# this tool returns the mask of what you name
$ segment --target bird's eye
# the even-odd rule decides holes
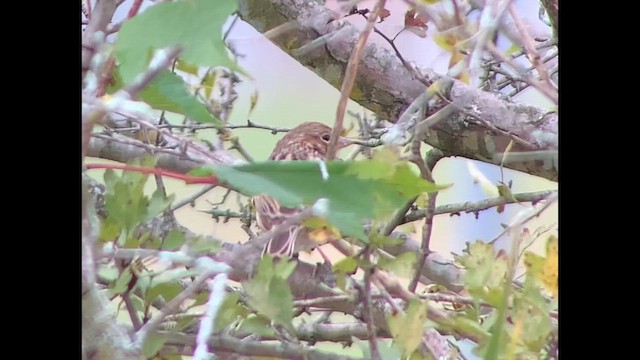
[[[327,142],[330,140],[330,134],[325,134],[324,135],[323,134],[321,138],[323,138],[321,139]]]

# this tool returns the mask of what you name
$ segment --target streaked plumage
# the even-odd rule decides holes
[[[306,122],[289,131],[276,145],[269,159],[283,161],[312,160],[318,159],[325,160],[331,133],[331,128],[324,124],[316,122]],[[309,229],[303,226],[297,225],[291,227],[286,231],[268,241],[263,252],[278,256],[290,257],[297,252],[311,250],[320,244],[309,237]],[[268,196],[263,195],[252,198],[256,212],[257,222],[262,232],[266,232],[283,223],[286,219],[299,213],[301,209],[281,207],[276,200]],[[338,142],[338,150],[352,144],[348,139],[341,137]]]

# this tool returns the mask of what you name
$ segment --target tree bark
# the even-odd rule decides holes
[[[456,105],[457,110],[444,121],[439,122],[425,136],[425,142],[452,156],[460,156],[495,164],[501,164],[501,156],[512,139],[516,140],[510,151],[515,161],[504,163],[507,167],[554,181],[558,179],[557,149],[558,143],[558,115],[530,105],[516,103],[492,93],[485,92],[455,80],[446,98]],[[335,87],[339,89],[344,78],[345,68],[359,34],[356,28],[345,21],[334,19],[333,13],[318,2],[305,0],[239,0],[240,17],[262,33],[287,23],[288,28],[269,38],[281,49]],[[369,42],[364,50],[351,99],[376,113],[379,118],[396,122],[400,114],[417,98],[426,91],[426,86],[406,69],[394,52]],[[417,68],[426,82],[431,83],[443,78],[431,69]],[[399,124],[398,129],[406,133],[412,129],[414,124]]]

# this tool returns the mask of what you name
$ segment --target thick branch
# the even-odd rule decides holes
[[[209,347],[216,352],[230,352],[243,355],[291,359],[327,360],[334,359],[347,360],[355,358],[322,351],[312,348],[294,344],[268,343],[246,339],[241,340],[225,335],[218,335],[210,338],[208,342]],[[193,353],[193,348],[195,344],[195,336],[175,333],[165,333],[170,339],[164,344],[167,346],[174,346],[178,348],[176,352],[163,351],[163,353],[174,353],[189,355]]]
[[[94,246],[97,232],[95,226],[96,218],[93,198],[87,191],[87,183],[83,185],[82,208],[82,293],[82,359],[138,359],[139,355],[124,327],[116,322],[116,318],[109,305],[109,300],[96,284],[94,252]]]
[[[459,110],[445,120],[440,122],[426,135],[425,142],[449,154],[497,164],[494,155],[501,154],[514,136],[535,145],[536,149],[525,149],[517,145],[512,148],[513,153],[525,150],[557,150],[558,118],[557,113],[549,113],[537,107],[506,101],[493,94],[476,89],[459,81],[455,81],[447,97]],[[290,30],[269,38],[298,61],[337,88],[343,82],[346,67],[358,37],[358,31],[350,24],[334,19],[331,11],[314,1],[294,0],[240,0],[239,7],[242,18],[262,33],[286,23],[293,23]],[[412,101],[425,92],[425,86],[408,71],[394,52],[370,42],[365,47],[354,89],[351,98],[376,113],[380,118],[394,121]],[[558,176],[558,167],[554,159],[530,159],[506,164],[510,168],[555,181]],[[420,69],[426,80],[432,82],[442,78],[430,69]],[[396,130],[406,133],[416,124],[409,122],[396,125]],[[504,132],[498,133],[489,129],[473,117],[479,118]],[[306,51],[296,51],[304,46]]]

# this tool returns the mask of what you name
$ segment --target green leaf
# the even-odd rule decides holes
[[[134,310],[141,313],[144,312],[145,306],[145,304],[143,300],[139,297],[133,294],[130,294],[130,298],[132,306]]]
[[[418,255],[416,252],[406,252],[397,256],[393,259],[389,259],[381,257],[378,262],[379,267],[383,269],[393,273],[399,276],[405,277],[409,277],[413,274],[415,265]]]
[[[144,194],[144,189],[148,176],[135,171],[123,171],[121,176],[116,175],[112,170],[106,170],[104,177],[106,186],[105,201],[105,208],[108,213],[107,221],[113,224],[112,227],[120,227],[121,231],[119,242],[122,246],[127,240],[127,233],[143,221],[147,213],[148,199]],[[133,166],[152,167],[155,160],[151,157],[146,157],[141,159],[137,159],[128,163]]]
[[[100,278],[102,278],[109,282],[112,282],[118,279],[118,277],[119,277],[117,268],[113,267],[98,267],[97,272]]]
[[[515,296],[513,309],[513,313],[517,314],[516,319],[516,324],[521,326],[519,340],[531,350],[536,352],[542,350],[547,341],[552,329],[552,325],[549,313],[555,306],[551,303],[547,303],[542,293],[541,289],[533,278],[526,278],[523,290]],[[516,331],[511,331],[512,334]]]
[[[405,240],[399,237],[394,237],[386,236],[380,233],[379,229],[373,229],[369,235],[369,244],[377,248],[382,248],[386,246],[394,246],[404,244]],[[412,229],[406,232],[413,232]]]
[[[464,332],[474,334],[483,334],[487,339],[491,334],[483,328],[479,322],[463,316],[458,316],[460,317],[455,317],[454,324],[454,328],[461,332]]]
[[[190,250],[193,254],[214,254],[218,252],[221,247],[221,243],[217,240],[209,239],[200,236],[193,238],[189,238],[189,242],[188,242]]]
[[[148,335],[143,345],[142,351],[145,357],[146,358],[150,358],[156,355],[162,347],[168,338],[164,335],[153,332]]]
[[[176,229],[172,229],[167,235],[162,243],[162,250],[175,250],[179,248],[184,244],[185,240],[185,236],[180,230]]]
[[[187,175],[192,176],[196,176],[201,177],[210,176],[214,175],[214,169],[210,166],[201,166],[195,168],[187,173]]]
[[[334,264],[333,267],[336,277],[337,286],[342,289],[345,289],[345,278],[347,274],[355,273],[358,267],[358,261],[353,257],[346,257]]]
[[[394,339],[397,346],[401,349],[403,356],[408,356],[416,350],[422,341],[423,333],[423,324],[426,318],[427,303],[414,298],[409,304],[405,312],[387,316],[387,321],[389,325],[389,329]]]
[[[282,260],[275,264],[274,265],[274,274],[284,279],[288,279],[295,269],[298,263],[295,261],[291,260],[287,261]]]
[[[222,122],[211,114],[205,105],[196,99],[194,95],[189,93],[187,90],[186,84],[182,78],[168,70],[164,70],[140,93],[140,98],[155,109],[168,111],[185,115],[195,120],[200,123],[208,123],[220,126]]]
[[[187,62],[182,59],[177,59],[175,69],[189,74],[194,76],[198,76],[199,67],[195,65],[191,64]]]
[[[111,217],[107,217],[107,218],[100,222],[100,226],[99,239],[104,242],[112,241],[116,239],[121,233],[122,227],[119,223],[113,221]]]
[[[234,292],[226,295],[220,308],[216,316],[215,331],[218,332],[234,322],[239,318],[248,314],[248,310],[239,303],[239,297],[238,293]]]
[[[225,66],[232,69],[240,69],[230,58],[222,38],[222,26],[227,18],[237,8],[237,1],[225,0],[212,1],[208,0],[165,2],[151,7],[139,15],[125,22],[119,32],[115,48],[115,55],[120,65],[121,73],[124,83],[129,84],[132,80],[146,69],[149,59],[150,50],[177,45],[183,48],[181,56],[185,61],[198,66]]]
[[[162,296],[165,301],[170,301],[183,291],[182,286],[177,282],[153,282],[153,280],[147,293],[146,299],[148,304],[151,304],[158,296]]]
[[[160,283],[171,282],[179,280],[188,277],[192,276],[196,276],[200,274],[200,272],[196,270],[192,270],[181,268],[173,269],[164,271],[157,275],[153,277],[151,286],[153,286]]]
[[[293,333],[294,329],[292,324],[293,314],[293,297],[286,279],[278,275],[270,256],[264,256],[258,264],[258,269],[255,277],[242,284],[247,294],[247,304],[261,314],[269,318],[275,322],[283,326],[289,331]]]
[[[506,319],[507,305],[507,296],[503,296],[500,303],[497,307],[497,317],[496,321],[493,325],[490,330],[491,336],[487,345],[486,351],[483,357],[484,360],[491,360],[498,359],[502,349],[506,346],[506,342],[501,340],[506,337],[504,333],[504,327]]]
[[[251,196],[263,194],[270,195],[279,201],[283,206],[292,207],[313,205],[318,198],[327,198],[330,203],[330,211],[327,219],[345,235],[351,235],[364,241],[368,240],[362,229],[362,222],[368,219],[387,215],[392,213],[412,197],[423,191],[434,191],[444,188],[430,183],[415,174],[407,167],[395,165],[395,172],[380,174],[379,170],[383,168],[389,170],[388,164],[373,160],[365,161],[331,161],[326,164],[329,175],[327,181],[323,180],[318,162],[309,161],[295,161],[289,162],[275,161],[259,162],[236,166],[218,166],[213,168],[217,177],[242,192]]]
[[[121,294],[127,291],[129,284],[133,278],[133,274],[129,268],[125,268],[115,282],[111,283],[109,288],[112,294]]]
[[[164,190],[160,188],[157,188],[152,195],[147,207],[146,215],[143,221],[147,221],[152,219],[166,209],[171,205],[176,195],[165,196]]]
[[[454,258],[466,268],[463,279],[466,288],[472,296],[477,297],[496,307],[501,301],[508,269],[508,262],[506,257],[503,252],[496,255],[494,247],[481,241],[477,241],[468,245],[463,256],[454,255]]]
[[[276,335],[274,329],[270,326],[270,322],[268,318],[259,315],[251,314],[244,319],[238,330],[238,333],[245,334],[254,334],[258,336],[265,337],[272,337]]]

